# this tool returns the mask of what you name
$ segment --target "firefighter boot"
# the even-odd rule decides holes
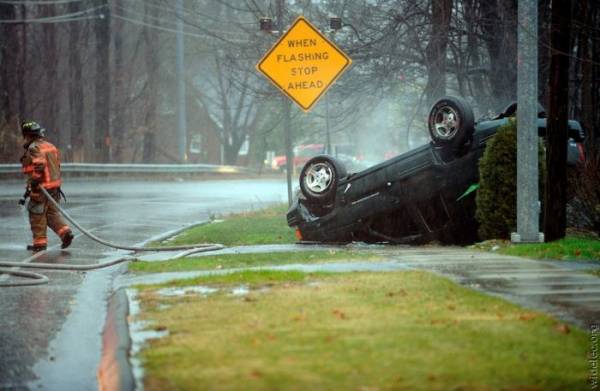
[[[31,251],[34,253],[41,252],[39,251],[44,251],[48,248],[47,247],[46,245],[27,245],[27,250]]]
[[[74,238],[74,236],[70,230],[63,235],[62,240],[61,248],[63,249],[68,248],[71,244]]]

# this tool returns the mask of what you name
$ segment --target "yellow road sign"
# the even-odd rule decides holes
[[[335,81],[351,64],[351,59],[330,41],[310,23],[300,15],[289,29],[273,46],[256,66],[266,77],[304,110],[308,111]]]

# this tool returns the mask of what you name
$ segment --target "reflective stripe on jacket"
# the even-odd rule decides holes
[[[43,139],[36,139],[28,146],[22,160],[22,170],[28,177],[28,183],[30,184],[32,180],[36,180],[40,185],[47,189],[54,189],[60,187],[62,183],[60,169],[60,158],[58,149],[54,145]]]

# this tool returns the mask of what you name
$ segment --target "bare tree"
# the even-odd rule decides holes
[[[127,95],[125,85],[126,71],[124,67],[124,49],[123,40],[125,39],[124,24],[123,20],[113,19],[111,35],[113,44],[113,53],[111,75],[111,79],[113,83],[113,88],[111,92],[111,116],[112,120],[111,125],[112,130],[111,135],[111,161],[121,161],[124,144],[125,120],[125,99]],[[117,8],[122,6],[122,0],[115,0],[114,4]]]
[[[41,26],[42,50],[41,54],[38,58],[44,63],[43,65],[45,86],[43,90],[43,119],[44,125],[54,137],[59,147],[62,147],[63,138],[61,136],[62,133],[58,127],[57,120],[59,105],[59,100],[56,95],[58,90],[57,86],[58,82],[57,73],[58,75],[58,62],[57,27],[54,23],[48,23]],[[42,17],[51,17],[56,16],[56,5],[50,4],[43,8]]]
[[[582,125],[588,134],[588,145],[592,145],[597,136],[598,118],[595,103],[594,95],[598,96],[598,77],[594,70],[599,68],[597,63],[598,59],[593,57],[593,48],[598,45],[593,43],[595,38],[596,42],[599,38],[598,30],[592,27],[594,24],[594,19],[598,19],[598,6],[596,2],[585,0],[581,2],[581,8],[579,13],[575,14],[579,23],[578,28],[579,33],[578,40],[579,56],[580,54],[581,94],[580,109]],[[577,80],[577,76],[573,79]]]
[[[176,146],[171,135],[175,128],[171,44],[175,36],[175,12],[168,1],[83,0],[66,3],[26,2],[17,5],[0,3],[1,20],[22,19],[24,23],[0,23],[0,116],[11,123],[10,132],[15,133],[15,114],[37,117],[51,130],[65,131],[60,144],[70,144],[73,159],[108,161],[110,142],[113,161],[168,161]],[[359,134],[372,132],[378,127],[370,116],[388,106],[397,130],[393,141],[408,148],[409,135],[426,135],[423,118],[429,103],[445,93],[465,96],[483,113],[514,100],[516,88],[516,0],[380,0],[375,1],[333,0],[325,1],[285,1],[285,20],[290,21],[303,14],[353,59],[353,65],[327,93],[331,110],[325,110],[324,101],[318,103],[308,116],[291,111],[295,142],[324,142],[327,111],[330,117],[330,132],[338,140],[356,140]],[[276,1],[199,0],[185,2],[184,16],[188,83],[196,89],[187,107],[195,117],[190,123],[195,132],[205,132],[213,140],[217,135],[229,162],[235,159],[234,148],[250,136],[251,150],[281,149],[281,111],[271,104],[281,94],[254,71],[254,66],[278,36],[258,32],[258,17],[276,17]],[[599,133],[600,111],[592,109],[600,103],[600,30],[592,26],[600,24],[600,5],[593,1],[583,0],[572,38],[570,99],[572,116],[583,121],[591,146]],[[541,17],[540,93],[549,96],[545,83],[551,65],[544,53],[551,44],[542,37],[550,24]],[[329,16],[342,16],[343,28],[334,33],[328,33]],[[219,146],[209,145],[212,162],[216,162]],[[541,14],[550,12],[549,0],[540,1]],[[46,16],[58,17],[55,22],[39,24],[37,19]],[[12,160],[13,148],[5,148],[1,159]]]
[[[517,42],[516,38],[517,14],[517,0],[480,0],[482,38],[487,48],[489,68],[488,77],[493,103],[496,108],[516,100],[516,80]]]
[[[108,4],[107,0],[99,0],[97,4],[104,7],[103,12],[104,17],[95,21],[96,60],[95,81],[95,97],[94,146],[96,154],[95,160],[99,162],[109,162],[110,130],[110,99],[111,91],[110,68],[109,53],[110,55],[110,22]]]
[[[431,29],[430,38],[426,50],[426,54],[428,73],[427,83],[425,90],[428,105],[433,104],[434,100],[442,96],[446,95],[446,72],[447,52],[448,38],[452,9],[452,0],[432,0]]]
[[[18,74],[19,64],[18,35],[18,26],[15,24],[0,24],[0,161],[14,162],[20,150],[14,147],[17,145],[19,135],[17,131],[18,113],[18,86],[15,85],[15,74]],[[15,18],[17,14],[16,5],[4,4],[0,3],[0,20],[10,20]]]
[[[158,46],[158,36],[157,31],[149,27],[145,27],[143,33],[143,37],[145,45],[145,66],[147,89],[147,93],[145,97],[145,131],[143,135],[143,156],[142,160],[145,162],[151,162],[155,160],[156,142],[156,133],[158,130],[158,97],[159,93],[157,81],[159,77],[158,73],[159,69]],[[144,6],[144,19],[148,24],[158,16],[157,7],[152,7],[146,2]]]
[[[552,0],[551,60],[549,86],[549,104],[547,130],[546,164],[548,173],[545,190],[544,227],[545,237],[547,241],[557,240],[565,236],[566,224],[567,181],[566,167],[567,155],[569,90],[569,65],[571,0]]]
[[[248,72],[241,73],[238,80],[232,75],[235,70],[228,62],[233,60],[224,56],[215,56],[212,70],[207,78],[204,78],[201,91],[196,90],[196,96],[207,114],[213,126],[224,149],[224,159],[226,164],[236,164],[239,149],[249,135],[254,130],[259,118],[259,104],[256,96],[252,94],[250,83],[250,76]]]
[[[85,160],[84,145],[84,94],[82,72],[83,72],[82,57],[80,48],[82,44],[81,35],[81,26],[79,21],[69,23],[68,29],[69,34],[68,41],[68,52],[69,82],[68,91],[70,134],[70,148],[67,157],[72,161],[78,161],[80,162]],[[68,4],[69,12],[74,13],[79,11],[80,7],[80,2],[72,2]]]

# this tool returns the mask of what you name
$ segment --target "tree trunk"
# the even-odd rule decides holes
[[[600,20],[600,5],[594,1],[588,1],[587,19],[586,24],[582,30],[589,37],[586,41],[587,50],[585,50],[583,55],[585,60],[582,65],[582,83],[584,83],[582,90],[582,119],[583,125],[587,134],[586,145],[590,151],[594,147],[600,149],[598,142],[600,139],[600,113],[597,109],[600,98],[599,94],[600,90],[600,31],[596,27]]]
[[[494,108],[499,109],[516,100],[516,90],[517,74],[516,70],[517,50],[517,9],[516,0],[480,0],[481,14],[481,26],[483,34],[482,38],[485,42],[489,56],[490,66],[488,74]]]
[[[57,128],[58,105],[57,88],[57,75],[58,59],[56,33],[56,25],[53,23],[48,23],[43,25],[44,52],[42,56],[44,65],[44,70],[46,82],[46,88],[44,92],[44,116],[42,120],[43,124],[47,131],[48,136],[52,138],[58,147],[62,147],[64,137],[60,129]],[[48,5],[45,9],[44,16],[51,17],[56,15],[56,5]]]
[[[72,162],[81,162],[85,161],[84,146],[84,128],[83,124],[84,114],[84,96],[82,74],[82,62],[80,46],[80,22],[71,22],[68,27],[69,31],[69,105],[70,127],[70,147],[68,157]],[[73,2],[68,4],[68,12],[73,13],[79,11],[79,2]]]
[[[155,162],[155,148],[157,125],[157,119],[158,95],[159,93],[157,84],[159,67],[158,52],[158,35],[155,29],[148,27],[144,27],[145,53],[146,79],[147,84],[145,123],[146,132],[144,135],[144,142],[143,161],[148,163]],[[152,19],[158,16],[155,7],[152,7],[145,3],[144,9],[145,13],[144,18],[147,23],[157,23]]]
[[[112,162],[121,162],[123,149],[125,126],[125,107],[127,103],[127,94],[125,86],[125,76],[123,44],[123,21],[119,20],[114,20],[113,30],[114,56],[114,69],[113,73],[114,77],[113,102],[114,120],[112,126]],[[118,9],[123,7],[122,0],[115,0],[115,5]]]
[[[554,241],[564,237],[566,229],[566,209],[567,187],[566,162],[567,155],[569,91],[569,76],[570,26],[571,0],[552,0],[552,7],[550,76],[548,89],[549,97],[547,128],[547,148],[546,163],[548,172],[545,190],[544,227],[546,241]]]
[[[233,132],[229,134],[234,134],[230,141],[225,143],[224,147],[225,159],[225,164],[230,165],[236,165],[237,163],[239,152],[242,144],[246,137],[240,138],[239,134]]]
[[[25,83],[27,64],[27,51],[28,25],[24,22],[21,26],[19,51],[20,63],[17,72],[18,105],[17,105],[20,116],[24,118],[28,118],[29,114],[27,111],[27,104],[25,91],[26,91]],[[27,5],[21,5],[21,19],[27,19]]]
[[[588,131],[594,127],[593,120],[594,107],[592,97],[592,89],[593,77],[592,73],[593,67],[589,42],[590,38],[590,28],[592,24],[592,14],[589,0],[582,0],[581,5],[581,14],[579,18],[580,23],[579,36],[579,43],[581,58],[581,95],[580,99],[581,105],[581,122],[584,129]]]
[[[448,37],[450,22],[452,11],[452,0],[432,0],[432,6],[431,29],[430,40],[427,46],[426,51],[428,74],[427,84],[425,89],[426,93],[427,104],[432,105],[436,99],[440,98],[446,94],[446,52],[448,41]]]
[[[14,48],[14,41],[16,38],[16,29],[14,24],[0,24],[0,117],[0,125],[10,123],[14,114],[12,89],[11,86],[14,73],[18,69],[16,53],[13,52]],[[7,20],[14,19],[16,15],[15,5],[0,4],[0,19]]]
[[[469,89],[470,94],[474,97],[478,105],[479,112],[482,114],[487,113],[491,108],[488,89],[486,91],[482,70],[482,66],[479,50],[479,41],[477,35],[477,25],[480,17],[478,13],[477,0],[464,0],[464,7],[465,21],[467,29],[467,51],[470,62],[467,64],[470,84]]]
[[[109,148],[111,143],[110,134],[110,65],[109,58],[110,36],[110,23],[109,10],[107,0],[100,0],[98,5],[106,5],[102,10],[105,18],[95,21],[96,56],[95,105],[94,146],[96,153],[96,162],[108,162],[110,158]]]
[[[0,161],[10,163],[16,162],[22,150],[18,146],[20,142],[20,133],[18,130],[18,123],[19,117],[18,112],[19,106],[17,98],[18,92],[17,77],[19,70],[19,38],[18,36],[19,26],[15,24],[0,24]],[[0,4],[0,19],[14,19],[16,16],[16,6],[7,4]]]

